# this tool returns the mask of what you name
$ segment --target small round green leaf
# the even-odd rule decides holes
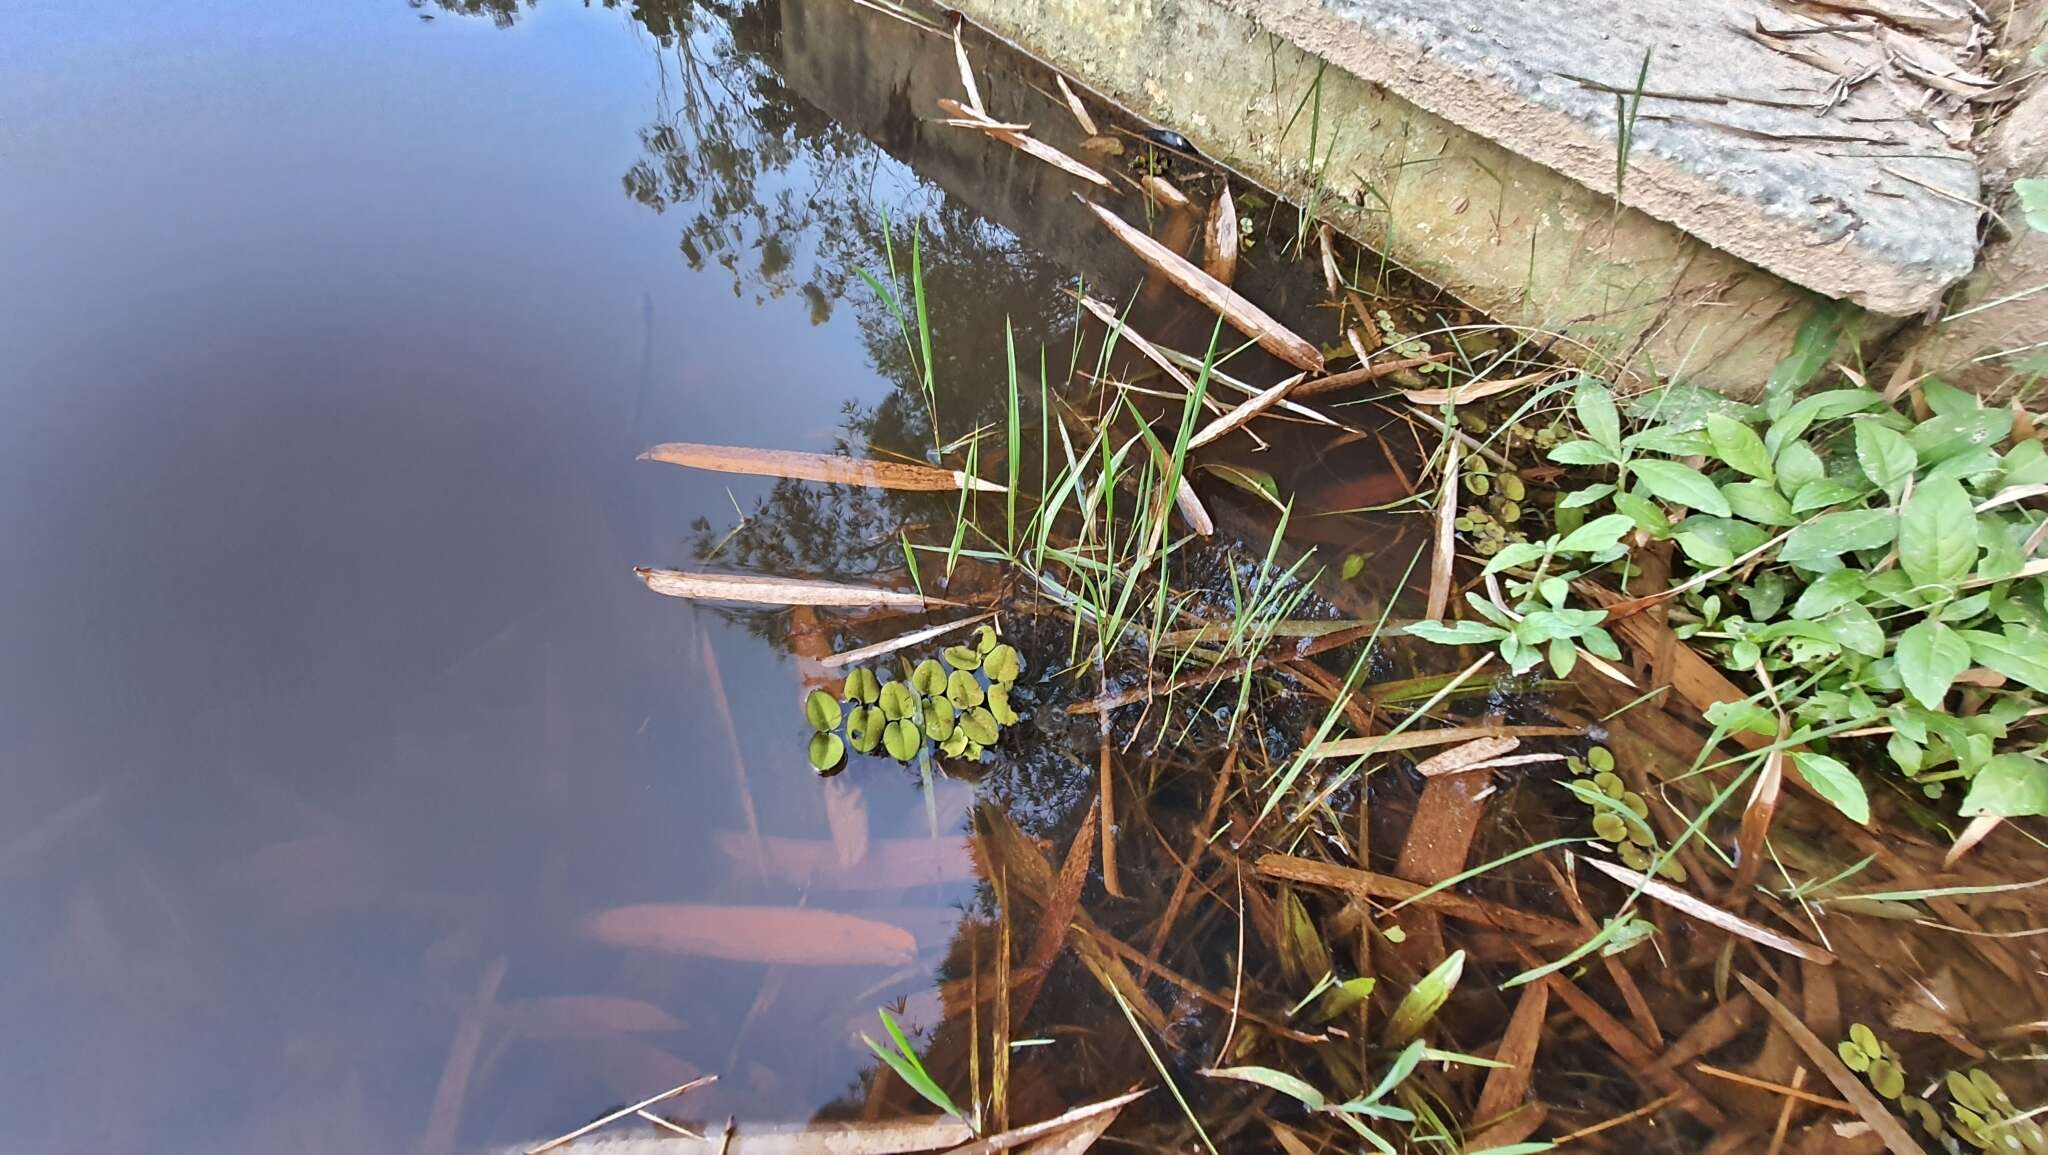
[[[935,741],[943,742],[954,732],[956,721],[956,712],[950,701],[942,696],[926,699],[923,703],[923,717],[927,734]]]
[[[2014,1104],[1998,1082],[1987,1072],[1978,1068],[1974,1068],[1967,1073],[1970,1080],[1993,1110],[2000,1112],[2011,1112],[2014,1108]]]
[[[824,733],[836,729],[842,720],[842,710],[839,701],[824,690],[814,689],[807,696],[805,702],[805,715],[815,732]]]
[[[981,653],[972,647],[962,646],[954,646],[943,650],[944,661],[956,671],[971,671],[979,668],[981,661]]]
[[[1014,726],[1020,721],[1019,717],[1011,706],[1009,700],[1009,689],[1007,685],[998,683],[989,687],[987,694],[987,708],[996,721],[1003,726]]]
[[[995,717],[987,708],[978,706],[963,712],[958,724],[971,741],[983,746],[992,745],[998,740],[999,731]]]
[[[877,701],[880,693],[880,684],[873,670],[864,666],[853,670],[849,673],[846,684],[846,698],[851,701],[857,701],[871,705]]]
[[[835,733],[824,732],[814,734],[809,743],[808,754],[811,765],[820,773],[831,773],[838,767],[844,756],[844,741]]]
[[[927,658],[918,664],[911,676],[911,684],[918,693],[928,696],[936,696],[944,693],[946,688],[947,672],[938,661]]]
[[[1866,1074],[1873,1088],[1881,1096],[1887,1099],[1896,1099],[1905,1089],[1905,1074],[1896,1063],[1886,1059],[1879,1059],[1870,1063]]]
[[[1612,752],[1604,746],[1594,746],[1587,751],[1586,762],[1598,771],[1612,771],[1616,765]]]
[[[883,732],[883,743],[889,754],[897,760],[907,762],[916,756],[922,740],[914,722],[906,718],[889,722]]]
[[[1872,1061],[1872,1056],[1847,1039],[1837,1044],[1837,1052],[1844,1064],[1854,1071],[1867,1072]]]
[[[946,695],[958,709],[965,710],[980,706],[984,700],[984,692],[978,680],[968,670],[955,670],[949,677],[946,690]]]
[[[940,747],[945,754],[952,757],[961,757],[969,744],[969,740],[963,728],[955,727],[946,739],[940,743]]]
[[[881,740],[882,727],[886,724],[886,718],[879,709],[865,706],[855,706],[848,713],[846,725],[846,741],[856,751],[863,754],[872,754]]]
[[[903,682],[892,681],[883,685],[879,695],[879,706],[885,717],[892,721],[911,718],[915,703],[915,693]]]
[[[983,671],[993,683],[1012,684],[1022,672],[1022,660],[1015,648],[1007,644],[1000,644],[990,651],[983,660]]]
[[[1627,838],[1627,825],[1620,816],[1610,811],[1602,811],[1593,818],[1592,827],[1597,835],[1608,842],[1619,843]]]
[[[985,624],[978,631],[975,647],[979,653],[985,655],[991,652],[998,644],[999,639],[993,627]]]
[[[1980,1115],[1988,1113],[1992,1110],[1989,1100],[1964,1072],[1950,1070],[1945,1079],[1945,1084],[1956,1103]]]

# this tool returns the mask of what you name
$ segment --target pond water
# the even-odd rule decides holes
[[[513,5],[477,14],[377,0],[300,5],[241,0],[94,9],[30,0],[0,39],[0,349],[6,350],[3,489],[6,809],[1,813],[0,1146],[10,1151],[377,1150],[532,1139],[694,1069],[728,1072],[716,1111],[800,1119],[871,1065],[843,1018],[873,971],[819,969],[752,1017],[762,968],[640,959],[575,936],[592,910],[635,901],[797,900],[797,889],[734,888],[713,832],[746,828],[737,782],[747,779],[769,833],[823,836],[820,790],[791,731],[797,682],[790,657],[745,628],[642,589],[631,567],[690,560],[701,517],[723,532],[769,485],[634,462],[649,443],[682,439],[823,450],[890,415],[902,367],[852,269],[878,260],[878,206],[937,234],[927,259],[956,282],[943,324],[999,329],[1006,311],[1035,339],[1062,268],[818,107],[784,75],[785,13],[775,5]],[[487,1038],[455,1127],[427,1136],[460,1012],[501,957],[500,1006],[560,994],[632,997],[672,1012],[681,1029],[605,1035],[573,1021]],[[915,781],[879,777],[860,784],[876,838],[925,827]],[[894,901],[938,916],[958,894],[928,887]],[[861,569],[825,534],[807,569]]]
[[[771,483],[634,461],[644,447],[671,439],[829,451],[841,444],[914,448],[929,436],[900,331],[854,274],[917,229],[940,348],[939,403],[951,426],[1000,415],[1004,320],[1023,349],[1065,350],[1076,274],[1134,288],[1139,269],[1111,240],[1078,229],[1065,179],[967,134],[920,124],[952,66],[949,47],[842,3],[264,1],[77,7],[26,0],[0,45],[0,330],[8,418],[0,426],[6,805],[0,813],[0,1147],[10,1151],[439,1151],[534,1139],[703,1071],[723,1079],[691,1106],[696,1116],[800,1119],[858,1087],[877,1003],[894,1002],[917,1028],[938,1017],[930,973],[973,886],[958,880],[865,894],[758,878],[733,848],[749,829],[828,846],[857,822],[874,841],[928,832],[916,776],[870,770],[823,788],[804,760],[787,626],[651,596],[632,566],[694,563],[843,577],[901,568],[894,526],[866,506],[781,496]],[[920,939],[917,968],[788,968],[622,952],[578,932],[593,911],[639,902],[758,903],[881,910]],[[957,833],[973,791],[941,784],[939,822]],[[762,500],[766,532],[725,537]]]

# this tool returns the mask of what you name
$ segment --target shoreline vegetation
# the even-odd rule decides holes
[[[720,845],[746,868],[831,888],[933,872],[981,883],[940,964],[943,1023],[919,1038],[881,1007],[871,1078],[803,1131],[689,1124],[691,1084],[610,1115],[535,1152],[627,1118],[675,1132],[674,1150],[1081,1152],[1100,1141],[1160,1150],[1386,1151],[2046,1151],[2038,1072],[2048,1001],[2035,943],[2048,909],[2037,817],[2048,812],[2048,459],[2034,415],[1903,371],[1879,382],[1833,314],[1818,317],[1752,402],[1711,395],[1582,350],[1559,362],[1561,335],[1474,323],[1403,331],[1372,255],[1186,155],[1091,108],[1057,75],[1046,83],[1082,140],[1070,151],[989,112],[959,29],[878,0],[865,5],[951,40],[961,94],[922,114],[1074,178],[1076,228],[1101,228],[1149,270],[1141,296],[1180,298],[1198,323],[1173,340],[1135,328],[1138,305],[1077,285],[1069,350],[1009,348],[1001,418],[968,424],[939,411],[947,335],[931,326],[922,238],[881,223],[885,250],[861,278],[889,312],[920,384],[931,443],[922,457],[668,443],[644,454],[655,462],[884,494],[902,566],[876,579],[642,568],[652,592],[784,616],[806,691],[789,705],[793,742],[822,774],[894,761],[915,767],[929,802],[940,778],[993,782],[1023,764],[1054,767],[1068,785],[1047,822],[984,797],[967,831],[876,845],[834,825],[835,849],[740,832]],[[852,957],[905,966],[922,944],[902,927],[820,910],[652,906],[603,912],[585,932],[616,947],[807,965]],[[1310,508],[1266,462],[1312,450],[1373,449],[1381,467],[1338,508]],[[1234,287],[1251,260],[1305,264],[1320,283],[1319,333],[1298,333]],[[1306,132],[1326,134],[1312,90],[1300,112]]]

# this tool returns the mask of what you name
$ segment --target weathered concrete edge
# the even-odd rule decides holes
[[[1464,68],[1422,44],[1398,36],[1370,34],[1317,0],[1221,0],[1226,6],[1301,48],[1442,118],[1596,190],[1613,188],[1617,145],[1613,135],[1561,111],[1529,100],[1494,76]],[[1908,317],[1930,309],[1968,269],[1966,264],[1939,275],[1925,268],[1903,267],[1859,242],[1856,231],[1838,238],[1818,235],[1800,221],[1772,213],[1746,197],[1732,195],[1693,168],[1639,148],[1630,157],[1622,203],[1675,226],[1717,248],[1808,289],[1887,316]]]
[[[1560,353],[1604,366],[1620,359],[1734,394],[1754,393],[1822,298],[1654,218],[1446,120],[1302,48],[1241,11],[1241,0],[1120,0],[955,0],[970,18],[1138,113],[1187,133],[1213,158],[1301,202],[1315,196],[1321,218],[1505,323],[1566,332],[1584,346],[1560,345]],[[1305,122],[1288,131],[1293,112],[1319,76],[1324,120],[1339,133],[1311,159]],[[1892,323],[1871,317],[1866,337],[1890,330]]]

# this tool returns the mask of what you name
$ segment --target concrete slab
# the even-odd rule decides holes
[[[1852,87],[1830,62],[1858,75],[1896,52],[1932,67],[1954,68],[1943,41],[1894,30],[1779,38],[1783,51],[1748,33],[1820,26],[1767,0],[1261,0],[1240,5],[1266,28],[1431,112],[1598,191],[1616,192],[1619,90],[1634,90],[1648,55],[1648,70],[1620,201],[1807,289],[1895,317],[1919,313],[1971,270],[1975,255],[1978,185],[1966,114],[1928,103],[1929,88],[1876,76]],[[1899,4],[1898,9],[1940,13],[1940,6]],[[1959,31],[1969,25],[1960,7],[1952,16]]]
[[[1213,158],[1315,209],[1328,222],[1504,322],[1567,332],[1599,353],[1737,394],[1756,390],[1823,296],[1843,296],[1874,311],[1866,337],[1896,326],[1884,318],[1927,310],[1974,259],[1976,170],[1950,139],[1967,129],[1950,98],[1882,72],[1829,109],[1783,108],[1729,97],[1824,104],[1837,74],[1748,39],[1742,27],[1785,27],[1802,20],[1759,0],[952,0],[971,18],[1137,113],[1184,133]],[[1645,98],[1619,206],[1615,203],[1615,94],[1582,82],[1633,88],[1645,48],[1655,49]],[[1950,67],[1923,43],[1833,36],[1793,38],[1806,54],[1855,73],[1859,52],[1882,53],[1902,44],[1929,67]],[[1881,0],[1899,6],[1952,0]]]

